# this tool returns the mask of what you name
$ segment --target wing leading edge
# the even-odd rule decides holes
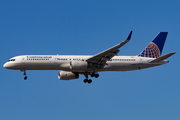
[[[92,57],[86,60],[87,62],[94,63],[98,64],[100,68],[104,67],[105,64],[107,60],[109,60],[113,57],[119,53],[119,48],[120,48],[128,42],[130,41],[132,33],[132,31],[131,31],[128,36],[126,40],[108,49],[95,55]]]

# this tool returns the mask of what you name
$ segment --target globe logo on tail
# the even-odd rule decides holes
[[[158,47],[155,43],[152,42],[144,49],[145,50],[138,55],[142,57],[157,58],[160,57],[160,51]]]

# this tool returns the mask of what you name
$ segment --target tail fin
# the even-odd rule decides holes
[[[150,41],[150,44],[137,56],[146,57],[152,58],[156,58],[160,57],[162,52],[165,41],[167,36],[168,32],[160,32],[154,39],[151,43]]]

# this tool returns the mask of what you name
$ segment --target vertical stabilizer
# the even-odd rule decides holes
[[[165,41],[167,36],[168,32],[161,32],[154,38],[155,39],[151,42],[150,43],[138,56],[145,57],[156,58],[160,57],[162,52]]]

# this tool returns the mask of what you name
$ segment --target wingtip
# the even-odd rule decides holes
[[[170,53],[173,55],[177,53],[175,52]]]
[[[128,36],[127,39],[128,41],[129,39],[130,41],[131,37],[133,31],[131,31]]]

